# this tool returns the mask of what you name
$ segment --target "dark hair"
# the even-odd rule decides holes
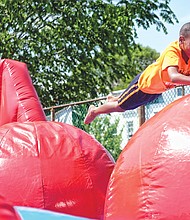
[[[186,38],[190,36],[190,22],[186,23],[181,27],[179,34],[184,36]]]

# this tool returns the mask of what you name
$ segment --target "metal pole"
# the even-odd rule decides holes
[[[186,95],[185,94],[185,88],[186,87],[182,86],[182,96]]]
[[[139,124],[139,128],[145,121],[145,106],[143,105],[138,108]]]
[[[51,121],[55,121],[55,109],[53,108],[50,109],[51,115]]]

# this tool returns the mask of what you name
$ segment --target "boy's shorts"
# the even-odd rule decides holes
[[[150,94],[142,92],[138,87],[138,80],[140,76],[143,73],[140,73],[133,79],[126,90],[120,95],[118,99],[118,103],[121,108],[125,110],[131,110],[136,108],[142,105],[144,105],[154,100],[159,96],[162,94]]]

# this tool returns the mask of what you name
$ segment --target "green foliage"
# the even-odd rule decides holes
[[[86,126],[83,121],[84,121],[84,119],[88,109],[86,108],[89,106],[85,105],[76,105],[78,106],[73,106],[72,109],[72,124],[77,127],[81,129],[86,131]]]
[[[177,20],[169,6],[169,0],[158,1],[142,0],[123,0],[114,5],[112,1],[94,0],[51,0],[47,1],[43,0],[0,0],[0,37],[1,41],[0,48],[0,53],[2,58],[16,59],[27,63],[34,84],[43,106],[49,106],[72,102],[96,97],[100,94],[106,94],[111,87],[121,78],[126,78],[124,69],[130,68],[130,65],[118,62],[117,56],[125,56],[130,57],[130,52],[134,45],[134,40],[136,36],[136,31],[135,27],[141,27],[147,28],[154,23],[158,30],[166,30],[164,22],[173,23]]]
[[[126,69],[125,72],[126,70],[125,74],[126,78],[118,80],[117,84],[114,86],[113,90],[115,90],[115,91],[127,88],[128,85],[135,76],[145,70],[146,67],[152,63],[155,62],[158,57],[159,57],[159,53],[149,47],[144,47],[140,45],[136,45],[138,46],[132,51],[131,52],[130,68]],[[127,56],[121,56],[119,57],[118,58],[118,62],[124,63],[129,62],[129,60]]]
[[[111,154],[115,160],[115,162],[118,158],[122,150],[121,151],[122,136],[123,128],[120,130],[118,130],[119,121],[120,119],[119,118],[114,120],[114,122],[111,122],[109,114],[105,116],[105,115],[96,118],[91,125],[86,126],[86,128],[85,130],[90,134],[94,136],[96,140],[98,140]]]
[[[86,126],[83,122],[84,118],[87,112],[86,106],[84,105],[80,105],[78,106],[74,106],[72,109],[72,119],[73,125],[85,131],[93,136],[97,140],[108,150],[115,160],[116,161],[121,152],[121,147],[122,137],[123,127],[119,129],[118,130],[119,124],[119,118],[117,119],[112,120],[114,122],[111,122],[111,120],[110,116],[108,115],[101,116],[96,118],[91,124],[87,125]]]

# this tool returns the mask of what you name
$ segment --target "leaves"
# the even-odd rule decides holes
[[[2,58],[7,58],[16,59],[27,63],[32,79],[43,106],[49,106],[72,102],[96,97],[100,94],[106,94],[118,81],[118,79],[125,78],[126,70],[131,65],[118,63],[117,56],[126,56],[130,59],[131,51],[135,44],[136,26],[141,26],[147,29],[151,24],[155,24],[158,30],[162,29],[166,31],[163,21],[165,22],[174,23],[177,19],[169,7],[169,1],[132,0],[128,1],[121,1],[114,5],[111,1],[93,0],[55,0],[51,1],[41,0],[30,1],[22,0],[1,0],[0,5],[0,35],[1,39],[0,48],[0,53]]]
[[[109,115],[105,116],[98,118],[97,117],[91,125],[86,126],[86,131],[90,134],[94,136],[110,153],[113,157],[116,162],[122,150],[121,147],[122,140],[123,138],[122,134],[124,127],[124,126],[119,130],[118,128],[120,119],[115,117],[114,122],[111,122],[110,117]]]
[[[140,45],[136,45],[138,46],[133,50],[131,52],[131,56],[130,63],[127,56],[119,57],[118,58],[118,62],[122,65],[123,65],[128,62],[129,62],[129,67],[127,68],[125,68],[125,78],[123,79],[119,79],[113,90],[117,90],[126,89],[131,80],[138,74],[145,70],[146,67],[152,63],[156,61],[156,60],[159,56],[159,53],[149,47],[144,47]]]

